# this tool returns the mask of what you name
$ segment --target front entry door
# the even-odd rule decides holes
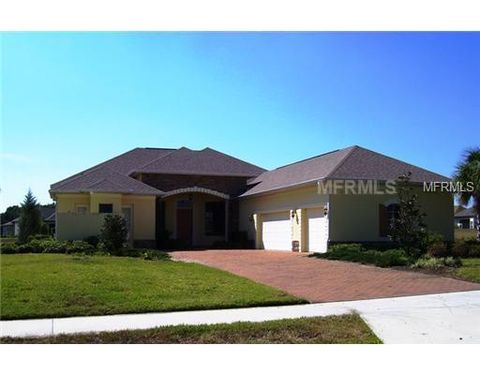
[[[186,246],[192,246],[192,239],[193,221],[192,208],[177,208],[176,223],[177,235],[177,239],[181,241]]]

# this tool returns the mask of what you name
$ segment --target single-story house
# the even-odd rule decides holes
[[[476,229],[479,224],[477,215],[474,207],[466,208],[462,207],[458,210],[456,210],[454,217],[454,221],[455,227],[459,228],[468,229]]]
[[[135,246],[157,246],[167,231],[187,247],[208,247],[219,241],[228,242],[230,237],[239,232],[246,233],[256,248],[325,252],[329,242],[368,242],[389,241],[389,223],[398,211],[398,198],[389,188],[390,181],[407,172],[411,173],[410,183],[418,192],[428,228],[443,235],[448,240],[453,240],[453,198],[450,193],[437,191],[423,191],[423,182],[450,180],[446,177],[358,146],[352,146],[284,166],[270,171],[209,148],[197,151],[183,147],[179,149],[151,148],[137,148],[51,185],[50,194],[56,202],[57,237],[63,239],[79,239],[98,234],[105,215],[115,213],[125,217],[129,231],[129,238]],[[351,186],[356,183],[361,184],[362,191],[357,194]]]
[[[16,218],[6,223],[2,224],[1,225],[1,236],[4,237],[9,237],[18,236],[19,234],[19,217]]]
[[[56,220],[56,212],[55,207],[49,206],[40,206],[39,208],[41,215],[42,220],[48,227],[48,234],[55,234]],[[20,224],[20,216],[8,222],[1,225],[1,236],[3,237],[18,236],[20,231],[19,222]]]

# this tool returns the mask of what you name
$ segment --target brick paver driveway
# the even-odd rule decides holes
[[[196,262],[222,269],[283,290],[293,295],[302,297],[312,302],[328,302],[426,294],[479,290],[480,284],[420,273],[380,268],[352,263],[312,258],[297,253],[256,250],[207,250],[205,251],[180,251],[172,252],[172,258],[179,260]]]

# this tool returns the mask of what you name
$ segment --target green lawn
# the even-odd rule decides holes
[[[477,282],[480,283],[480,258],[462,258],[462,266],[455,270],[454,273],[455,276],[463,279],[469,281]]]
[[[19,254],[15,255],[1,255],[1,320],[16,319],[97,315],[142,312],[152,312],[274,305],[293,304],[306,302],[281,291],[226,272],[197,264],[169,261],[148,261],[139,259],[96,256],[77,256],[58,254]]]
[[[200,343],[205,344],[235,343],[240,344],[280,344],[284,343],[303,344],[326,344],[330,343],[341,344],[351,343],[358,344],[363,343],[376,344],[381,342],[358,315],[353,314],[349,315],[312,318],[288,319],[268,322],[254,323],[243,322],[239,323],[210,325],[166,327],[143,330],[136,330],[75,335],[63,335],[40,338],[6,338],[1,340],[2,343],[130,343],[139,343],[146,344],[150,343],[165,344],[169,343],[194,344]]]

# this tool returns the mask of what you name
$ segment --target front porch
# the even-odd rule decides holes
[[[176,243],[176,247],[182,248],[199,247],[208,247],[220,242],[228,242],[230,233],[238,224],[236,205],[231,200],[229,195],[209,189],[197,187],[175,189],[157,199],[156,219],[157,223],[157,245],[161,247],[165,237],[165,231]]]

